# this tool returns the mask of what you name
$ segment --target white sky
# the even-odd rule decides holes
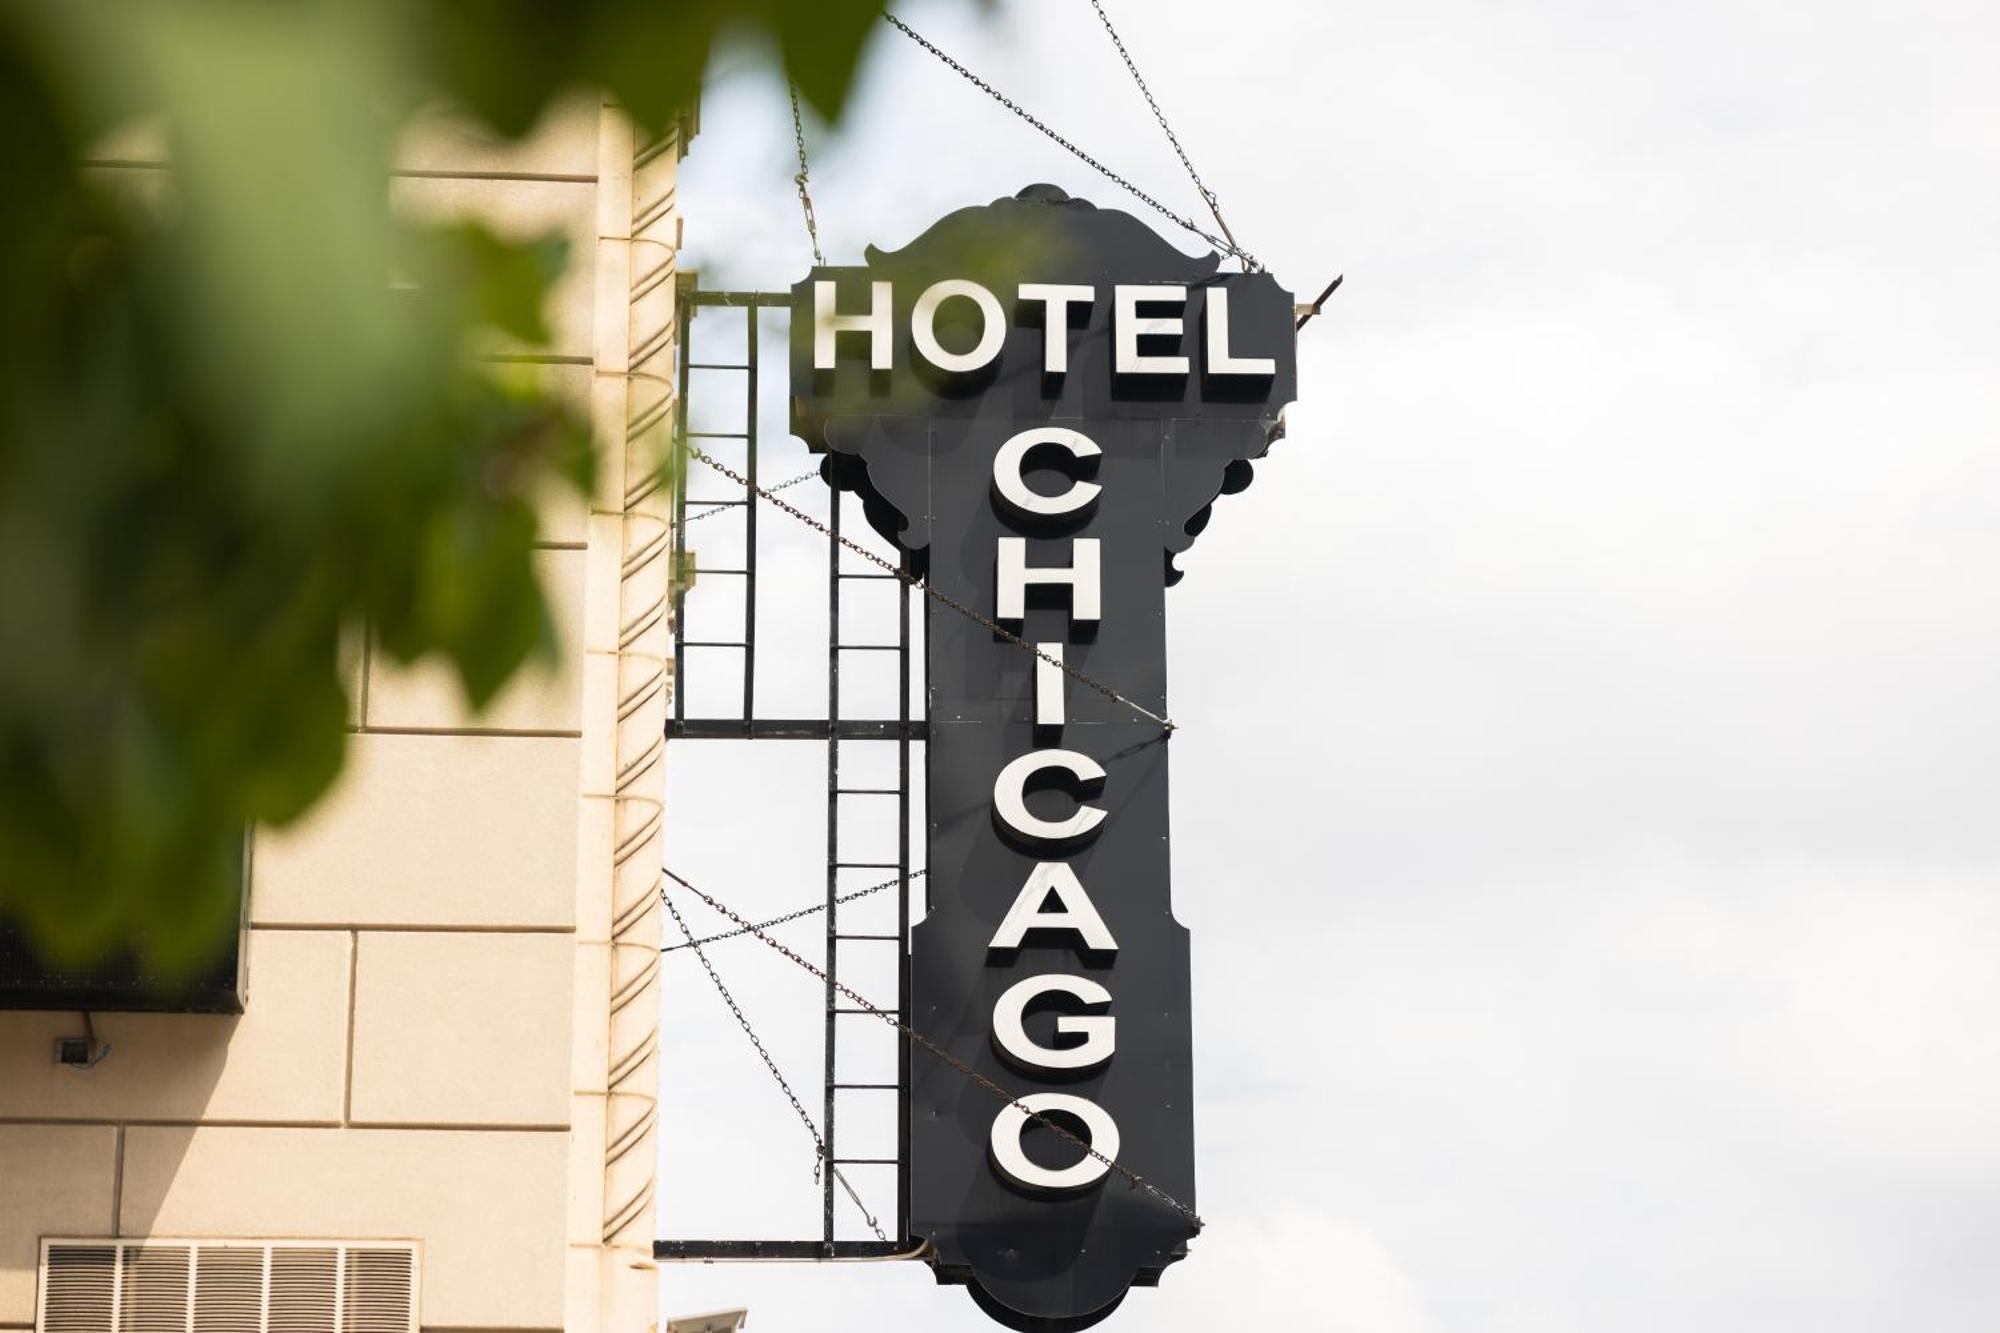
[[[1300,402],[1251,490],[1222,502],[1171,597],[1177,912],[1194,932],[1200,1207],[1210,1226],[1157,1291],[1138,1291],[1105,1327],[1161,1333],[1240,1327],[1385,1333],[1986,1332],[2000,1325],[2000,77],[2000,11],[1980,3],[1312,3],[1106,3],[1242,240],[1303,295],[1344,271],[1348,284],[1301,340]],[[1045,179],[1111,207],[1119,194],[886,28],[869,53],[864,94],[836,141],[814,126],[814,189],[829,257],[902,244],[938,215]],[[816,1235],[810,1143],[687,953],[670,955],[661,1225],[671,1235]],[[817,746],[681,745],[673,750],[668,862],[747,911],[786,910],[822,893],[824,767]],[[905,18],[1086,148],[1184,210],[1200,207],[1083,0],[1023,0],[988,21],[948,4],[909,3]],[[778,84],[737,60],[718,69],[682,179],[689,256],[711,287],[785,288],[810,263],[791,185],[789,116]],[[666,1269],[666,1313],[748,1304],[756,1333],[986,1329],[965,1294],[898,1266]],[[823,706],[824,558],[767,512],[762,621],[770,713]],[[817,985],[742,940],[711,952],[816,1116],[820,1094]],[[808,465],[801,444],[778,438],[762,454],[771,480]],[[727,517],[693,543],[722,564]],[[781,423],[781,358],[764,386]],[[710,579],[696,608],[728,602]]]

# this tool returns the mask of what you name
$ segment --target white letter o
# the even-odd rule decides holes
[[[911,330],[914,346],[924,358],[941,370],[959,373],[974,371],[988,364],[1000,351],[1006,331],[1005,315],[997,299],[984,287],[968,280],[946,279],[933,284],[920,295],[912,310]],[[978,344],[969,352],[962,354],[951,353],[938,342],[935,330],[936,314],[944,300],[955,296],[969,298],[978,306],[984,324]]]
[[[1115,1160],[1121,1144],[1115,1122],[1103,1109],[1087,1099],[1062,1093],[1036,1093],[1018,1099],[1002,1108],[994,1122],[990,1136],[990,1150],[997,1170],[1009,1181],[1030,1189],[1067,1192],[1083,1189],[1102,1179],[1109,1170],[1108,1162],[1087,1154],[1071,1166],[1058,1169],[1043,1168],[1029,1160],[1019,1144],[1031,1114],[1066,1113],[1082,1121],[1091,1150],[1106,1160]]]

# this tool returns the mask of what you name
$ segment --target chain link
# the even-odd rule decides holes
[[[829,1149],[817,1126],[778,1067],[727,986],[722,980],[700,945],[704,942],[695,940],[678,908],[662,886],[661,899],[687,943],[684,947],[693,947],[703,969],[813,1140],[816,1149],[815,1184],[819,1182],[822,1167],[831,1172],[853,1201],[878,1240],[886,1242],[887,1238],[874,1215],[870,1213],[838,1167],[831,1159]]]
[[[1133,1188],[1144,1190],[1192,1223],[1198,1233],[1204,1224],[1198,1213],[1137,1173],[1093,1148],[1087,1141],[1055,1122],[1047,1113],[1030,1110],[1018,1096],[958,1058],[890,1012],[873,1003],[791,949],[774,939],[725,905],[669,869],[662,868],[665,878],[694,894],[714,910],[873,1016],[880,1018],[927,1052],[1097,1161],[1126,1179]],[[663,885],[661,895],[672,911],[671,897]]]
[[[747,488],[772,505],[898,578],[902,582],[1064,672],[1087,687],[1157,723],[1169,735],[1178,728],[1172,720],[1150,710],[1107,685],[1097,681],[1063,659],[1050,655],[962,602],[932,588],[906,570],[841,535],[720,462],[691,442],[686,445],[688,454],[730,480]]]
[[[660,953],[667,953],[739,937],[750,932],[747,928],[727,931],[677,944],[662,946]],[[809,916],[827,909],[828,903],[822,902],[756,924],[756,929],[767,929]],[[833,905],[843,905],[907,882],[899,877],[836,897],[833,901]],[[919,869],[910,873],[908,880],[913,881],[927,875],[927,869]]]
[[[796,148],[799,167],[795,181],[816,266],[824,267],[826,262],[820,246],[813,202],[809,192],[809,171],[804,129],[796,84],[789,86],[792,117],[794,123]]]
[[[773,493],[785,490],[819,477],[821,473],[817,466],[807,471],[768,488]],[[734,506],[733,502],[728,504],[717,504],[699,513],[687,515],[682,520],[682,526],[722,513]],[[697,505],[703,502],[695,501]]]
[[[1239,259],[1252,271],[1261,270],[1262,265],[1233,241],[1212,234],[1181,214],[1176,213],[1123,177],[1114,172],[937,47],[894,14],[885,11],[884,18],[888,23],[999,103],[1089,166],[1164,217],[1218,249]]]
[[[1224,236],[1249,269],[1256,270],[1263,266],[1237,246],[1233,233],[1220,213],[1217,196],[1202,180],[1165,116],[1108,16],[1100,0],[1091,0],[1092,6],[1129,72],[1187,173],[1208,206]]]

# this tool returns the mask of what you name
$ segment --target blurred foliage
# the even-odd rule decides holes
[[[532,567],[537,500],[557,484],[589,489],[593,458],[583,422],[540,386],[501,376],[473,353],[497,331],[526,345],[547,341],[542,299],[565,259],[560,241],[510,244],[474,225],[421,225],[391,213],[386,185],[398,131],[416,109],[443,101],[510,135],[525,132],[559,95],[607,90],[656,132],[689,106],[719,33],[763,34],[806,99],[837,117],[880,3],[839,0],[0,0],[0,294],[0,910],[25,921],[54,956],[79,958],[128,947],[167,967],[190,967],[235,924],[243,827],[291,822],[323,795],[341,768],[350,711],[341,669],[364,630],[395,661],[441,656],[477,706],[555,643]],[[137,123],[161,128],[169,170],[88,168],[105,137]]]

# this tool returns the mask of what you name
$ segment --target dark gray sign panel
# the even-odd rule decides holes
[[[869,251],[866,266],[818,268],[792,290],[794,430],[829,455],[833,483],[863,496],[870,523],[909,556],[934,591],[978,612],[1128,701],[1123,703],[933,599],[927,602],[929,909],[910,942],[916,1030],[1021,1099],[1031,1116],[936,1059],[915,1057],[910,1114],[911,1231],[932,1243],[939,1280],[966,1284],[995,1320],[1022,1330],[1084,1329],[1183,1255],[1195,1228],[1188,932],[1173,918],[1169,867],[1165,591],[1219,494],[1246,486],[1296,388],[1292,298],[1266,274],[1221,274],[1217,257],[1189,258],[1133,217],[1036,185],[1015,198],[951,213],[899,252]],[[1115,1169],[1042,1124],[1044,1116],[1117,1163]]]

